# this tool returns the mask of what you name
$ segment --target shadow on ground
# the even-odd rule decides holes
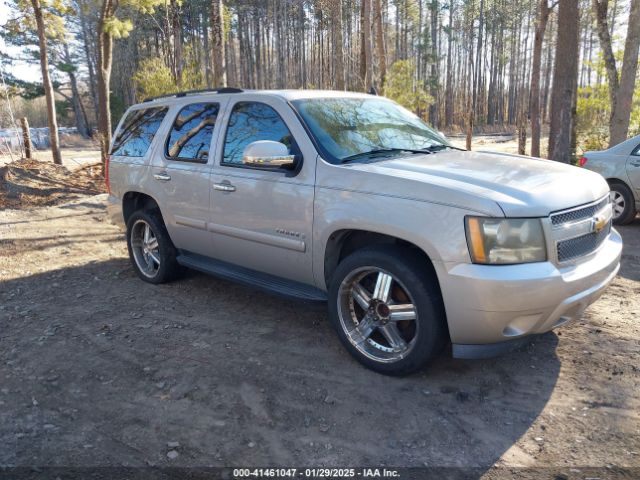
[[[0,402],[0,465],[94,466],[105,465],[245,466],[250,465],[354,466],[371,465],[420,466],[456,466],[488,468],[525,433],[547,403],[559,376],[560,363],[556,355],[557,336],[549,333],[523,349],[493,360],[475,361],[452,360],[445,355],[420,374],[404,378],[389,378],[364,369],[344,352],[326,319],[326,306],[281,299],[248,288],[194,273],[171,285],[153,286],[138,281],[123,258],[50,272],[0,283]],[[178,453],[174,460],[167,459],[169,450]]]
[[[624,244],[621,269],[619,275],[631,280],[640,281],[640,255],[636,254],[640,251],[640,215],[633,222],[627,225],[614,227],[623,235]]]

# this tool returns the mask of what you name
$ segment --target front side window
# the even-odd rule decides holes
[[[219,111],[219,105],[212,103],[196,103],[184,107],[177,116],[168,137],[164,154],[169,158],[174,160],[197,161],[206,163],[217,116]]]
[[[269,140],[284,143],[289,149],[289,154],[297,154],[297,147],[289,130],[279,114],[271,107],[263,103],[251,102],[240,102],[235,104],[229,118],[225,141],[224,154],[221,164],[232,165],[243,165],[243,153],[246,146],[253,142],[263,140]]]
[[[308,127],[327,160],[333,163],[341,163],[346,159],[381,150],[396,151],[401,153],[403,149],[417,151],[425,150],[436,151],[450,146],[445,140],[415,115],[390,100],[372,97],[374,98],[327,98],[295,100],[292,103]]]
[[[146,154],[168,110],[166,107],[157,107],[131,111],[125,119],[121,128],[115,138],[111,154],[112,156],[142,157]]]

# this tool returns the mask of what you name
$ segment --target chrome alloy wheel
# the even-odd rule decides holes
[[[610,197],[612,205],[614,219],[618,219],[623,213],[626,207],[625,200],[624,196],[619,191],[612,190],[610,193]]]
[[[158,240],[150,225],[145,220],[137,220],[132,227],[131,234],[131,245],[134,259],[140,271],[146,276],[150,278],[155,277],[159,270],[161,261]]]
[[[398,279],[388,272],[376,267],[361,267],[351,272],[341,283],[337,300],[339,318],[342,328],[350,341],[360,353],[375,361],[386,363],[395,362],[405,357],[414,347],[418,332],[417,309],[409,291]]]

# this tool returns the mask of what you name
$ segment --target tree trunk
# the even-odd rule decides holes
[[[372,46],[371,37],[371,0],[362,0],[363,3],[362,8],[362,23],[361,27],[362,31],[362,37],[363,43],[362,48],[364,60],[364,72],[363,85],[364,91],[369,91],[373,84]]]
[[[98,98],[96,90],[95,58],[92,54],[92,44],[90,41],[88,30],[87,21],[85,17],[85,13],[80,8],[78,13],[80,21],[85,55],[88,69],[89,81],[89,86],[95,115],[94,119],[97,119],[98,109],[99,109]]]
[[[527,132],[526,131],[527,118],[526,117],[524,105],[519,114],[518,127],[518,155],[525,155],[526,149]]]
[[[579,47],[579,0],[562,0],[559,5],[557,41],[553,79],[553,87],[551,103],[551,120],[549,142],[549,158],[561,162],[570,163],[571,157],[571,140],[573,125],[573,111],[574,97],[576,93],[578,66],[578,57],[576,53]]]
[[[335,80],[335,88],[338,90],[345,90],[345,77],[344,54],[344,48],[342,30],[342,4],[341,0],[332,0],[331,6],[332,8],[332,19],[333,43],[335,55],[334,54]]]
[[[379,83],[378,87],[381,93],[384,91],[384,86],[386,75],[387,66],[386,63],[386,56],[383,25],[381,0],[374,0],[374,20],[376,31],[376,35],[375,39],[376,45],[376,51],[378,59],[379,73]]]
[[[439,92],[439,74],[438,35],[438,26],[439,4],[438,0],[432,0],[430,5],[431,37],[431,59],[429,86],[429,92],[433,99],[433,103],[429,107],[429,121],[434,128],[438,128],[440,123],[438,114]]]
[[[482,71],[483,51],[482,53],[483,41],[484,15],[484,0],[480,0],[479,13],[479,18],[478,35],[476,53],[476,66],[474,70],[474,81],[473,90],[472,113],[476,118],[479,117],[478,113],[478,97],[480,94],[480,87]]]
[[[212,37],[213,63],[213,79],[214,87],[224,87],[227,83],[226,75],[225,46],[223,32],[224,27],[223,10],[223,0],[212,0],[212,13],[211,17]]]
[[[608,11],[608,0],[592,0],[592,5],[596,20],[597,30],[608,79],[609,94],[611,110],[610,125],[610,145],[611,143],[611,126],[613,122],[613,116],[616,109],[619,86],[619,80],[616,62],[612,47],[612,42],[609,28],[607,15]]]
[[[547,32],[549,48],[547,50],[545,65],[545,72],[544,85],[542,97],[542,102],[541,123],[544,124],[549,122],[549,104],[551,85],[552,82],[551,75],[553,68],[553,50],[551,47],[551,41],[552,37],[551,32]],[[550,23],[553,28],[553,18],[550,18]]]
[[[109,151],[111,140],[110,84],[113,55],[113,38],[107,27],[108,23],[112,18],[113,14],[113,0],[104,0],[101,8],[100,17],[98,24],[98,39],[97,43],[98,51],[97,79],[98,91],[98,128],[100,136],[102,168],[104,169]]]
[[[628,25],[628,29],[618,91],[615,105],[612,105],[612,114],[610,124],[610,137],[609,148],[626,140],[628,134],[638,61],[638,56],[640,45],[640,0],[632,0]]]
[[[183,13],[181,10],[181,5],[175,0],[171,0],[171,10],[172,16],[171,27],[173,39],[174,63],[174,75],[176,86],[178,90],[182,89],[183,71],[184,64],[182,34],[182,23],[181,18]]]
[[[538,15],[536,21],[532,63],[530,103],[531,133],[531,156],[540,157],[541,115],[540,102],[541,90],[540,85],[542,49],[544,37],[550,11],[547,0],[540,0],[538,10]]]
[[[77,79],[74,70],[69,69],[67,73],[68,74],[72,95],[71,100],[74,113],[75,121],[78,132],[83,138],[90,138],[90,131],[82,104],[82,101],[78,87]],[[65,55],[64,59],[67,64],[72,65],[73,60],[72,59],[69,52],[68,46],[65,42],[63,50]]]
[[[366,64],[365,41],[366,41],[364,25],[365,23],[365,4],[366,0],[361,0],[360,9],[360,36],[359,69],[360,79],[362,88],[366,90],[366,84],[367,68]],[[396,44],[398,41],[398,37],[396,37]]]
[[[55,103],[53,86],[50,78],[45,27],[42,8],[39,0],[31,0],[32,5],[36,22],[39,45],[39,53],[43,84],[46,100],[48,125],[53,161],[56,164],[62,164],[59,142],[58,127],[57,123]]]
[[[454,99],[453,96],[453,88],[452,84],[453,80],[452,63],[453,29],[454,0],[450,0],[449,7],[449,27],[447,33],[448,42],[447,57],[447,72],[446,81],[445,104],[445,126],[450,127],[453,122],[454,105],[453,104]]]
[[[204,53],[205,61],[204,59],[205,67],[205,82],[208,88],[212,88],[212,80],[213,74],[212,61],[209,41],[210,37],[209,29],[205,22],[205,26],[203,28],[203,41]]]

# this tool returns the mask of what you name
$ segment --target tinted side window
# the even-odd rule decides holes
[[[271,107],[265,104],[253,102],[240,102],[235,104],[229,119],[226,134],[222,164],[233,165],[241,165],[244,150],[247,145],[255,141],[264,140],[270,140],[284,143],[289,149],[289,154],[297,154],[297,147],[289,130],[277,112]]]
[[[168,110],[166,107],[158,107],[132,111],[127,116],[122,126],[115,139],[111,154],[115,156],[143,157],[147,151]]]
[[[197,103],[186,106],[180,111],[175,120],[167,141],[165,153],[167,157],[177,160],[198,161],[207,162],[212,136],[220,105],[211,103]]]

